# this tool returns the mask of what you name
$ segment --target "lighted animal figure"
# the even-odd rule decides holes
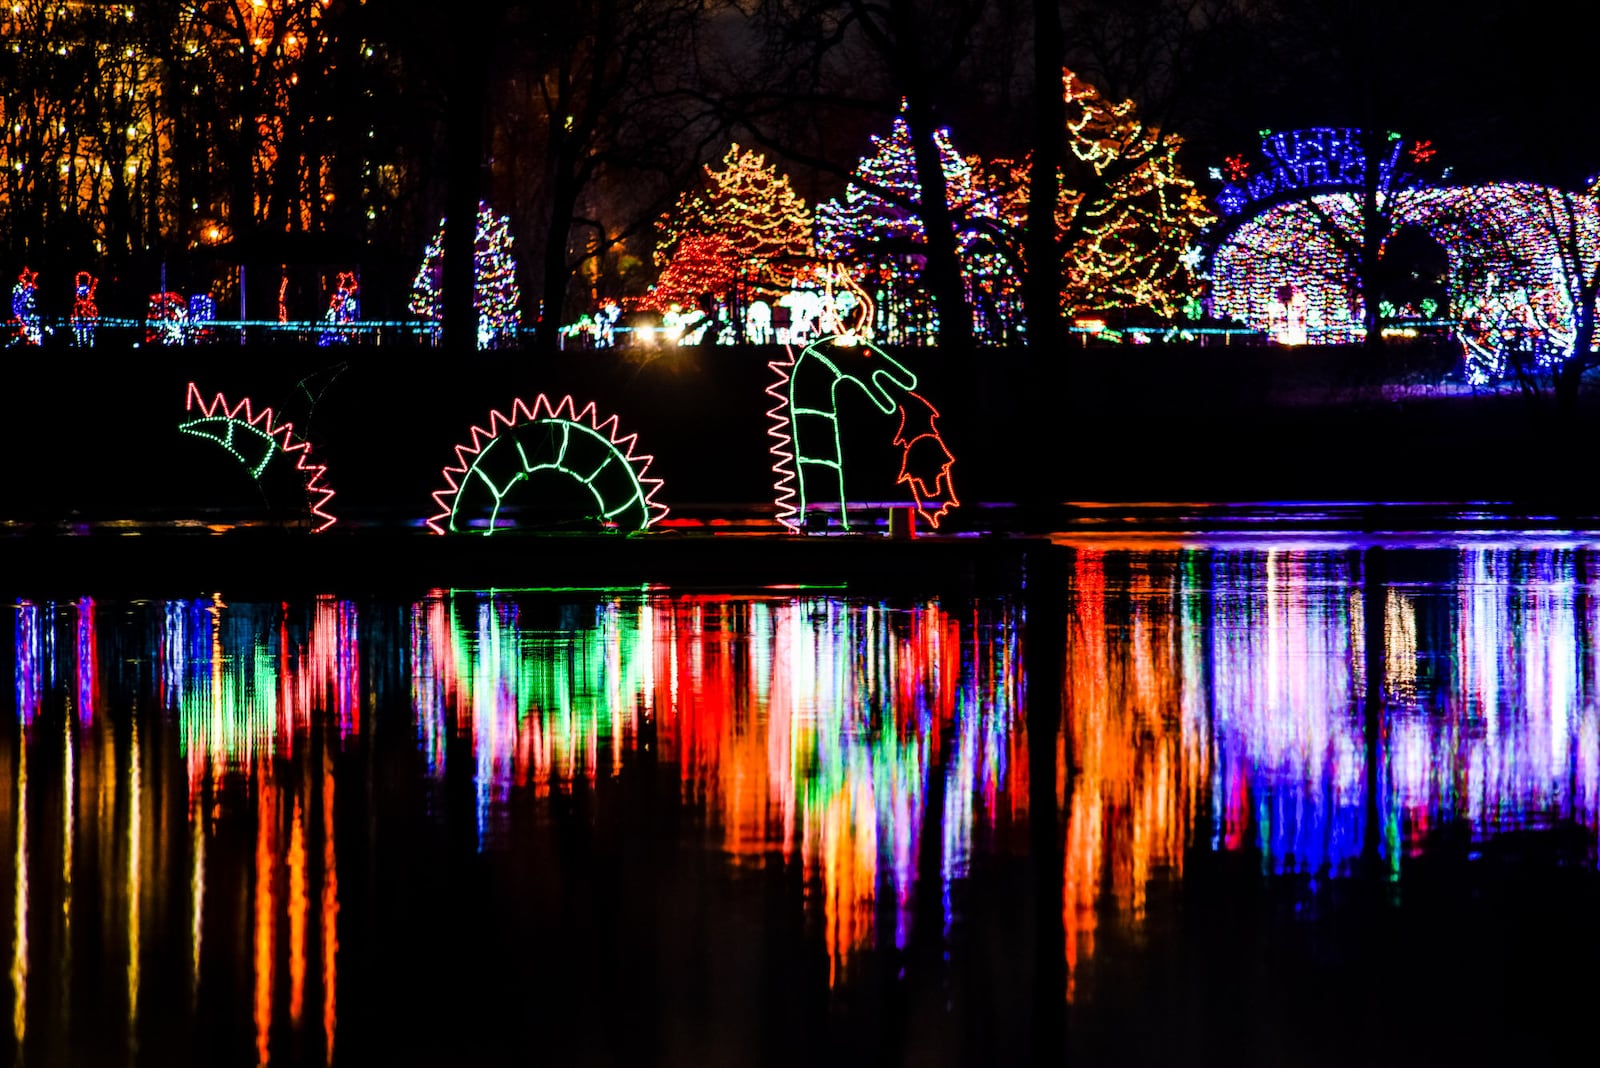
[[[335,291],[325,314],[325,321],[328,325],[319,335],[318,346],[349,343],[353,335],[348,326],[359,320],[359,303],[357,295],[359,284],[353,272],[340,272],[337,278]]]
[[[917,375],[869,341],[873,311],[871,301],[845,277],[839,284],[857,295],[857,301],[850,309],[851,321],[830,323],[838,332],[809,344],[797,357],[769,364],[778,377],[766,392],[778,403],[767,413],[770,418],[778,519],[793,530],[803,529],[809,515],[824,504],[837,504],[840,527],[850,530],[839,422],[838,391],[850,385],[862,391],[882,414],[899,417],[892,442],[903,449],[897,484],[907,484],[919,513],[935,530],[950,508],[959,504],[950,476],[954,460],[936,426],[938,411],[916,392]]]
[[[74,282],[75,296],[71,319],[74,344],[80,347],[92,347],[100,313],[94,299],[98,280],[88,272],[76,273]]]
[[[37,307],[37,273],[24,266],[13,290],[11,307],[13,316],[17,324],[17,341],[25,345],[41,345],[43,336],[40,316]]]

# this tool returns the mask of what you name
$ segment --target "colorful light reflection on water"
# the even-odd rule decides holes
[[[339,1033],[352,968],[368,978],[395,862],[380,860],[379,841],[428,838],[430,825],[461,820],[471,847],[450,862],[466,872],[513,870],[558,898],[594,875],[546,833],[578,811],[591,828],[619,824],[711,858],[694,879],[722,882],[782,871],[769,888],[818,957],[806,980],[842,995],[869,975],[904,974],[919,945],[942,947],[943,968],[957,968],[977,882],[1015,880],[1030,843],[1024,611],[1012,600],[885,602],[826,596],[498,595],[436,591],[413,602],[232,603],[222,597],[122,604],[83,598],[13,608],[14,728],[3,736],[2,856],[9,858],[12,1040],[41,1059],[134,1060],[188,1050],[281,1062],[331,1062],[350,1037]],[[1258,858],[1258,878],[1305,887],[1357,876],[1403,886],[1409,861],[1463,840],[1476,853],[1507,832],[1578,831],[1573,861],[1593,869],[1600,822],[1600,603],[1578,551],[1476,549],[1418,554],[1305,551],[1075,552],[1059,605],[1068,622],[1055,776],[1062,864],[1058,887],[1068,999],[1090,997],[1105,939],[1142,938],[1153,888],[1180,883],[1198,852]],[[671,797],[626,789],[664,776]],[[709,918],[705,939],[730,937]]]

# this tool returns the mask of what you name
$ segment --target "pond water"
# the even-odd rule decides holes
[[[559,1058],[583,1064],[926,1063],[1305,1063],[1541,1059],[1588,1035],[1600,938],[1600,589],[1590,548],[1510,543],[1421,549],[1263,546],[1064,550],[1061,583],[1009,597],[889,601],[793,590],[706,596],[663,590],[479,592],[244,603],[219,594],[160,601],[16,600],[10,614],[14,683],[0,748],[0,950],[9,955],[6,1048],[18,1063],[446,1063]]]

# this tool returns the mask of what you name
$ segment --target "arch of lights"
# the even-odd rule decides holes
[[[1448,314],[1463,348],[1469,381],[1483,385],[1515,367],[1550,367],[1573,355],[1577,288],[1600,259],[1600,211],[1593,200],[1529,182],[1447,186],[1425,184],[1404,166],[1432,156],[1426,141],[1402,150],[1403,141],[1393,140],[1379,177],[1379,197],[1392,235],[1408,228],[1420,228],[1441,246],[1447,257]],[[1230,181],[1215,199],[1233,225],[1213,253],[1210,269],[1214,312],[1265,332],[1284,345],[1356,343],[1365,335],[1358,269],[1347,249],[1360,244],[1362,228],[1360,201],[1364,167],[1359,134],[1348,130],[1312,130],[1267,136],[1262,145],[1268,172],[1251,179],[1248,160],[1229,158]]]

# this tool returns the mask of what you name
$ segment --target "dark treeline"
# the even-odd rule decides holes
[[[228,302],[238,267],[362,268],[368,316],[399,316],[420,252],[452,200],[481,196],[513,220],[527,320],[545,310],[540,338],[600,298],[641,293],[653,278],[653,222],[732,140],[764,149],[812,203],[838,194],[857,160],[904,106],[925,191],[944,183],[930,134],[948,126],[963,151],[991,159],[1072,160],[1060,135],[1058,70],[1067,65],[1113,100],[1135,99],[1146,124],[1183,135],[1192,175],[1229,153],[1252,148],[1259,128],[1342,123],[1428,136],[1467,174],[1580,182],[1592,115],[1559,105],[1577,90],[1579,34],[1560,35],[1535,11],[1431,0],[1403,5],[1346,0],[580,0],[558,4],[481,0],[442,9],[350,0],[16,0],[0,14],[0,267],[40,269],[44,310],[64,313],[72,271],[95,270],[105,297],[138,314],[164,265],[174,283],[207,288]],[[963,301],[954,254],[937,239],[927,247],[927,287],[943,307]],[[1030,273],[1059,274],[1059,243],[1044,230],[1020,239]],[[252,273],[249,305],[258,315],[276,308],[278,272]],[[319,314],[327,295],[302,280],[294,290],[303,317]],[[921,198],[929,234],[947,233],[944,197]],[[1495,41],[1496,66],[1479,60],[1484,40]]]

